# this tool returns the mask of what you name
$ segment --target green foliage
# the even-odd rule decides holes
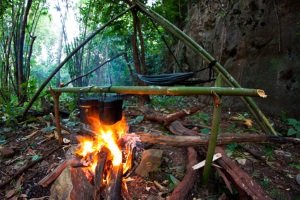
[[[24,108],[17,106],[18,102],[18,100],[17,96],[11,96],[11,100],[9,102],[3,103],[3,104],[0,109],[0,113],[1,121],[3,121],[7,126],[11,126],[18,123],[17,118],[19,116],[20,116]]]
[[[264,155],[266,156],[267,159],[273,158],[272,157],[274,153],[274,147],[272,147],[272,146],[267,144],[267,146],[266,144],[263,148]]]
[[[227,145],[225,150],[226,152],[229,156],[233,154],[234,154],[234,152],[238,149],[239,145],[236,143],[232,143]]]
[[[298,138],[300,138],[300,121],[297,120],[293,118],[289,118],[288,120],[287,118],[287,124],[291,127],[288,130],[288,131],[287,135],[290,136],[294,136]]]
[[[164,96],[166,95],[157,96],[153,95],[152,97],[151,95],[151,102],[153,106],[159,108],[166,107],[170,107],[177,106],[177,107],[184,103],[183,101],[183,97],[179,96]]]
[[[202,121],[205,125],[208,125],[211,120],[211,116],[209,114],[201,112],[197,112],[199,113],[195,113],[192,117],[191,115],[191,119],[195,121],[200,121],[198,120]]]
[[[298,170],[300,170],[300,163],[290,163],[289,166],[294,168]]]
[[[264,177],[262,181],[260,182],[262,187],[265,189],[267,189],[271,186],[269,185],[273,182],[267,177]]]
[[[204,128],[200,130],[201,132],[201,133],[205,134],[209,134],[210,133],[210,129],[208,128]]]

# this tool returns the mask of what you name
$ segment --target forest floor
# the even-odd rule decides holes
[[[36,184],[65,159],[65,153],[71,145],[60,147],[54,137],[54,128],[49,115],[41,117],[32,118],[30,122],[22,123],[14,126],[0,125],[0,184],[4,182],[16,174],[29,163],[36,163],[17,176],[11,182],[0,188],[0,199],[49,199],[51,186],[44,188]],[[233,143],[225,147],[227,155],[252,177],[266,192],[273,199],[280,199],[289,200],[300,199],[300,184],[296,180],[296,176],[300,174],[300,146],[291,144],[239,144]],[[140,145],[136,153],[135,166],[140,162],[142,153],[147,148],[164,150],[159,171],[150,173],[149,177],[143,178],[133,173],[129,176],[130,180],[127,184],[129,193],[133,200],[144,199],[166,199],[178,181],[182,179],[185,173],[186,159],[186,148],[178,148],[160,145]],[[201,184],[202,171],[198,171],[196,182],[188,196],[187,200],[206,199],[239,199],[237,190],[233,188],[233,193],[230,192],[221,178],[214,171],[207,187]],[[132,116],[132,110],[139,110],[134,101],[126,103],[125,115],[131,132],[141,131],[151,133],[171,134],[163,125],[145,120],[142,114]],[[222,113],[221,132],[240,134],[258,131],[254,122],[250,128],[244,125],[246,119],[252,119],[246,114],[224,112]],[[208,106],[203,110],[182,120],[189,128],[204,133],[209,132],[210,121],[212,108]],[[193,101],[182,99],[180,103],[174,102],[168,103],[166,99],[154,102],[153,109],[161,113],[169,114],[182,109],[182,105],[190,107],[196,104],[197,100]],[[74,130],[78,125],[76,117],[72,116],[62,121]],[[272,120],[277,130],[287,131],[287,125],[279,120]],[[62,136],[68,139],[75,144],[75,135],[64,131]],[[203,148],[197,147],[199,161],[203,160]]]

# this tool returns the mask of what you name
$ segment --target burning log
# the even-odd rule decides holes
[[[121,197],[122,179],[123,171],[123,165],[121,164],[122,165],[114,166],[112,167],[110,173],[111,171],[110,178],[108,181],[108,184],[106,192],[106,198],[104,199],[111,200],[119,200],[123,199]]]
[[[95,169],[94,186],[94,199],[96,200],[101,198],[101,192],[100,194],[101,188],[101,184],[104,176],[103,176],[105,164],[107,159],[107,152],[102,151],[98,153],[98,160],[97,165]]]

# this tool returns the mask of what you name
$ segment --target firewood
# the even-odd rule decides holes
[[[198,106],[188,109],[184,109],[184,110],[173,113],[166,115],[161,114],[150,109],[145,107],[140,108],[140,110],[144,115],[145,119],[152,121],[155,121],[163,124],[166,126],[167,126],[171,123],[179,119],[195,113],[204,108],[204,106]]]
[[[129,134],[124,135],[122,139],[126,140],[125,141],[131,137],[137,137],[141,142],[146,143],[166,145],[179,147],[198,146],[200,145],[207,146],[209,140],[209,136],[186,136],[156,135],[152,135],[148,133],[140,132]],[[253,134],[233,135],[220,135],[217,141],[217,145],[223,145],[233,143],[289,143],[300,144],[300,139],[288,137],[281,137]]]
[[[167,127],[173,134],[178,135],[186,135],[193,136],[200,135],[205,136],[205,135],[200,133],[196,131],[194,131],[183,126],[182,123],[176,120],[176,121],[171,122]]]
[[[111,174],[110,179],[108,182],[106,193],[106,198],[104,199],[111,200],[120,200],[122,199],[121,195],[122,181],[123,169],[122,164],[118,166],[113,166],[111,169]]]
[[[97,165],[95,169],[94,186],[94,200],[100,200],[101,198],[101,192],[100,194],[101,185],[103,178],[103,174],[105,165],[107,158],[107,152],[103,151],[102,151],[97,154],[98,160]]]
[[[171,200],[185,200],[187,195],[193,187],[197,177],[197,172],[191,168],[198,162],[197,159],[197,154],[196,150],[192,147],[189,147],[187,148],[188,152],[188,161],[186,173],[183,179],[176,187],[169,198]]]
[[[43,187],[47,187],[50,184],[57,179],[64,169],[68,167],[69,166],[76,168],[77,167],[85,167],[87,166],[83,163],[81,161],[79,158],[74,158],[63,161],[56,169],[55,169],[49,174],[37,183]]]
[[[232,179],[236,186],[245,191],[247,195],[251,197],[254,200],[270,200],[271,198],[267,196],[267,195],[264,191],[259,184],[258,185],[254,179],[253,179],[244,171],[234,162],[228,157],[227,156],[223,148],[219,147],[217,147],[215,152],[221,153],[222,157],[216,161],[219,165],[223,167],[226,172]]]

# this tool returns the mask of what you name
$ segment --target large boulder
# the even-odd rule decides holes
[[[300,1],[296,0],[284,0],[280,1],[272,0],[239,0],[233,1],[216,0],[212,1],[198,1],[191,7],[188,22],[183,32],[185,32],[201,45],[226,67],[226,68],[243,87],[256,88],[264,89],[268,95],[268,99],[256,99],[261,109],[269,114],[279,115],[284,114],[295,117],[299,116],[300,86],[300,22]],[[199,55],[195,55],[190,49],[185,48],[183,44],[179,42],[176,47],[176,54],[187,71],[194,71],[208,66]],[[225,100],[225,106],[233,108],[241,108],[241,103],[235,98],[229,98]],[[207,74],[197,75],[201,78],[206,78]]]

